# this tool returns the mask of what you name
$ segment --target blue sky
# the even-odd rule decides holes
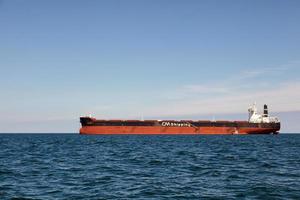
[[[204,117],[232,117],[247,118],[247,107],[255,100],[260,107],[265,103],[269,104],[271,113],[281,116],[293,129],[283,129],[287,131],[300,131],[300,125],[296,125],[300,118],[300,24],[300,1],[292,1],[182,1],[153,0],[129,1],[37,1],[5,0],[0,2],[0,132],[77,132],[79,127],[78,116],[90,114],[100,118],[177,118],[186,117],[196,119]]]

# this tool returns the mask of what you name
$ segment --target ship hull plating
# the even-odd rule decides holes
[[[173,135],[180,134],[178,135],[187,134],[277,134],[278,130],[274,129],[264,128],[241,128],[237,130],[235,130],[230,128],[208,127],[203,127],[198,129],[200,130],[197,130],[193,128],[186,128],[170,127],[166,128],[154,127],[137,127],[109,126],[103,126],[99,127],[96,126],[92,127],[83,127],[80,129],[80,133],[83,134],[169,134]]]
[[[164,134],[168,135],[199,134],[277,134],[280,129],[280,123],[250,123],[246,121],[180,121],[176,121],[168,120],[164,121],[152,120],[147,120],[143,121],[137,120],[97,120],[93,118],[89,118],[85,117],[80,119],[82,126],[80,130],[80,134]]]

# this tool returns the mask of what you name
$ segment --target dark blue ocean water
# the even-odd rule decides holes
[[[239,135],[221,136],[93,136],[86,136],[74,134],[18,134],[10,135],[1,134],[0,139],[0,199],[127,199],[131,198],[138,199],[300,199],[300,135],[254,135],[243,136]]]

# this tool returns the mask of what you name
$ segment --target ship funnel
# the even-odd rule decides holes
[[[268,108],[266,104],[264,104],[264,108],[263,117],[268,117]]]

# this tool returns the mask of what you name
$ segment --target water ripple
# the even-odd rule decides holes
[[[6,135],[2,134],[0,138],[0,199],[127,199],[131,198],[140,199],[276,199],[300,199],[300,135],[236,136],[124,136],[90,136],[59,134]]]

